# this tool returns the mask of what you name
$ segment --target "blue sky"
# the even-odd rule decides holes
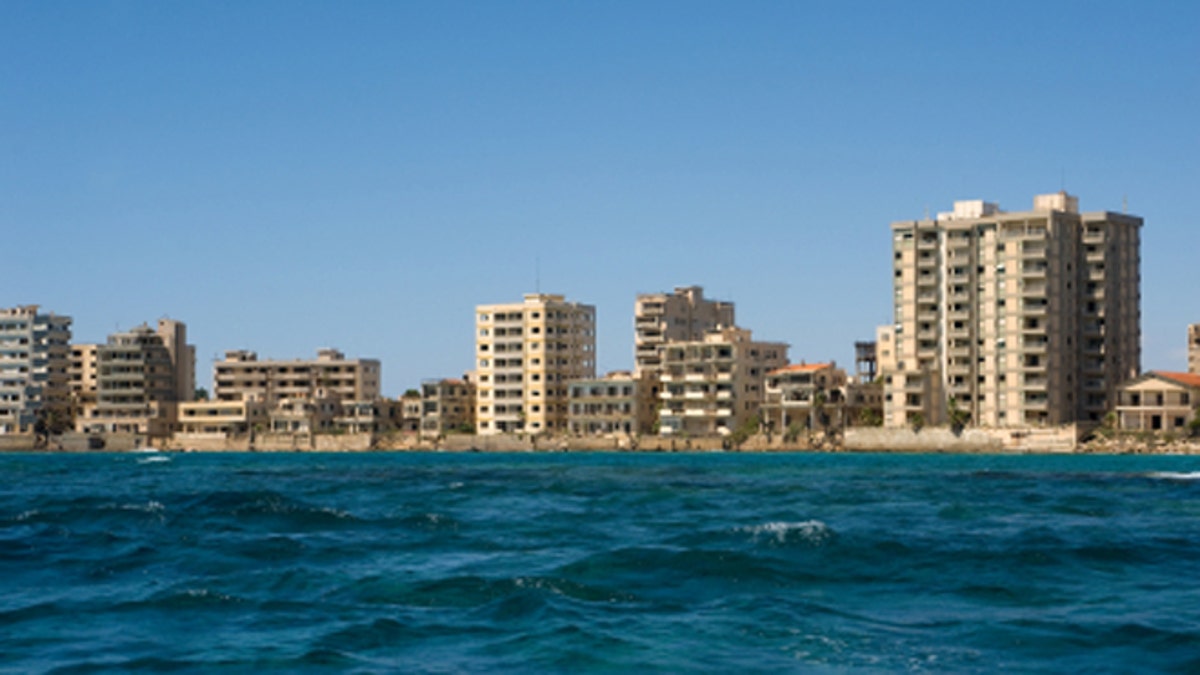
[[[793,359],[852,362],[852,344],[890,321],[889,223],[951,208],[955,199],[985,199],[1025,211],[1036,194],[1068,189],[1087,211],[1128,209],[1143,217],[1143,367],[1182,370],[1186,324],[1200,320],[1196,192],[1200,178],[1200,4],[1185,2],[597,2],[96,2],[0,2],[0,306],[34,303],[73,317],[77,341],[103,341],[108,333],[167,316],[185,321],[198,351],[198,382],[210,382],[212,357],[228,349],[249,348],[268,358],[310,357],[322,345],[383,360],[385,393],[396,395],[425,378],[459,375],[472,367],[474,305],[514,301],[536,287],[598,306],[598,367],[603,370],[631,367],[635,294],[700,283],[710,296],[736,301],[739,323],[763,339],[788,341]]]

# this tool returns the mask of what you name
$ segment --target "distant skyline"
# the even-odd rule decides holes
[[[1186,324],[1200,322],[1199,230],[1193,198],[1200,176],[1200,6],[1184,2],[830,3],[758,2],[467,3],[169,2],[0,2],[0,259],[4,273],[0,307],[34,303],[74,318],[74,339],[90,342],[164,316],[185,321],[197,352],[197,383],[210,387],[211,360],[232,349],[252,349],[265,359],[311,358],[321,346],[382,361],[384,394],[395,396],[426,378],[456,377],[473,367],[474,306],[515,301],[538,289],[597,306],[597,371],[632,368],[634,297],[687,285],[703,285],[706,296],[736,302],[738,323],[763,340],[789,342],[791,358],[853,366],[853,344],[891,321],[890,222],[950,210],[955,200],[984,199],[1011,211],[1029,210],[1034,195],[1067,189],[1086,211],[1127,209],[1146,220],[1142,233],[1143,369],[1185,370]]]

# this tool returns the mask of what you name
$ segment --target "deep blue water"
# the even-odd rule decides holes
[[[256,671],[305,672],[863,671],[1200,672],[1200,457],[632,454],[430,454],[0,455],[0,672]]]

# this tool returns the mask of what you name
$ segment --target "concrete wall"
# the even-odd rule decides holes
[[[1072,452],[1076,449],[1078,431],[1074,424],[1055,427],[1020,429],[966,429],[957,435],[947,428],[923,428],[918,433],[909,428],[851,428],[846,430],[843,448],[850,451],[895,452],[953,452],[976,453],[1025,452]]]
[[[314,450],[322,452],[355,452],[371,450],[374,436],[369,433],[348,433],[346,434],[319,434],[314,437]]]
[[[0,451],[25,451],[34,449],[34,436],[31,434],[0,434]]]

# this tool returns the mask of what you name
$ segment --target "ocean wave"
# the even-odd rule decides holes
[[[238,521],[266,519],[276,521],[281,525],[297,529],[318,529],[363,524],[362,520],[348,511],[330,506],[313,505],[301,500],[292,498],[271,490],[252,490],[248,491],[226,491],[210,493],[187,504],[180,512],[187,514],[187,519],[232,517]]]
[[[1182,481],[1187,481],[1200,480],[1200,471],[1186,472],[1180,472],[1160,471],[1158,472],[1151,472],[1145,475],[1150,478],[1167,480]]]
[[[738,531],[750,534],[755,542],[764,542],[776,545],[805,544],[815,546],[823,545],[835,537],[835,533],[828,525],[818,520],[809,520],[796,522],[785,522],[779,521],[738,528]]]

